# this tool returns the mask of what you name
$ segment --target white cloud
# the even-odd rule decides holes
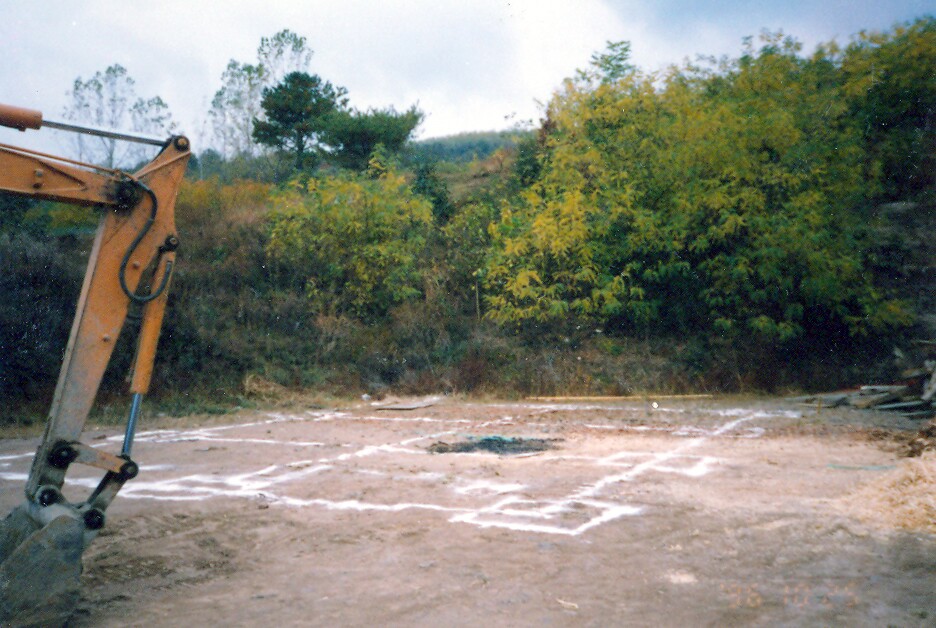
[[[556,0],[545,0],[538,2],[525,2],[510,14],[510,25],[516,52],[512,84],[518,118],[536,120],[535,100],[545,103],[564,78],[572,76],[576,70],[586,67],[592,54],[604,48],[606,41],[619,39],[624,27],[621,21],[604,3],[597,0],[583,0],[573,3]]]

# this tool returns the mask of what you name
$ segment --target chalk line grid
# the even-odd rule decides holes
[[[342,468],[342,463],[385,453],[432,455],[415,444],[458,434],[457,427],[389,443],[363,446],[357,450],[330,457],[310,458],[266,466],[254,471],[229,475],[190,474],[179,477],[145,480],[145,471],[168,471],[172,465],[142,466],[143,476],[123,486],[121,498],[178,501],[193,501],[219,497],[259,499],[292,507],[322,507],[332,510],[398,512],[417,509],[450,513],[449,522],[546,534],[576,536],[618,518],[640,514],[645,509],[626,502],[601,496],[620,483],[630,482],[650,472],[677,474],[698,479],[709,473],[719,461],[712,457],[692,453],[711,439],[731,434],[752,439],[762,435],[763,428],[748,428],[738,435],[737,430],[752,420],[788,414],[735,409],[719,412],[726,417],[736,417],[712,429],[692,427],[666,429],[684,437],[673,448],[660,452],[620,451],[604,457],[552,455],[553,460],[572,459],[611,469],[609,473],[558,498],[528,498],[529,485],[481,480],[452,483],[452,490],[459,495],[478,498],[483,504],[474,508],[433,503],[408,503],[382,504],[352,499],[300,498],[286,494],[287,485],[319,473]],[[236,443],[298,447],[311,451],[325,444],[318,442],[235,437],[226,433],[245,428],[291,422],[362,421],[464,425],[480,430],[514,424],[512,416],[479,423],[471,420],[410,416],[359,416],[337,411],[289,415],[270,413],[265,421],[187,430],[156,430],[138,433],[136,443],[166,444],[180,442]],[[0,456],[0,481],[25,482],[27,474],[3,470],[15,462],[32,458],[32,453]],[[427,472],[413,476],[392,477],[439,483],[445,474]],[[87,478],[69,478],[68,484],[93,490],[98,480]],[[391,474],[378,469],[353,469],[359,473],[385,477]],[[619,425],[584,425],[592,429],[623,429]],[[633,426],[634,431],[644,431],[648,426]],[[112,436],[107,441],[121,441],[123,436]],[[531,428],[537,425],[524,420],[523,425]]]

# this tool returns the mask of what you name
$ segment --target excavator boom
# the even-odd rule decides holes
[[[65,623],[77,600],[82,552],[105,523],[105,511],[124,483],[136,476],[139,468],[130,455],[142,399],[149,388],[159,333],[166,307],[168,287],[179,242],[175,229],[174,203],[190,154],[189,142],[183,135],[162,140],[43,121],[40,112],[0,104],[0,124],[22,130],[51,126],[119,139],[160,144],[162,151],[134,175],[0,143],[0,191],[34,198],[98,207],[102,212],[43,437],[34,458],[25,489],[25,501],[0,523],[0,625],[53,625]],[[81,443],[81,436],[105,371],[132,307],[142,312],[130,387],[132,398],[122,450],[115,454]],[[83,499],[69,501],[61,491],[71,464],[81,464],[97,468],[104,474],[96,489]]]

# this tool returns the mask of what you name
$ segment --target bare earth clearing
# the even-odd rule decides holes
[[[877,423],[894,427],[895,418],[854,411],[818,410],[772,400],[740,399],[689,400],[661,398],[655,401],[481,403],[442,399],[433,404],[359,404],[341,408],[245,412],[199,426],[141,432],[133,453],[143,472],[127,485],[108,513],[108,525],[86,554],[83,601],[73,626],[169,626],[460,625],[693,626],[766,625],[931,626],[936,620],[936,535],[883,527],[858,519],[841,499],[903,464],[894,447],[859,430]],[[6,512],[18,503],[36,441],[9,439],[0,442],[0,506]],[[429,452],[434,443],[475,442],[486,436],[543,440],[553,448],[516,455]],[[119,450],[116,428],[88,430],[85,441]],[[75,467],[74,495],[95,480]]]

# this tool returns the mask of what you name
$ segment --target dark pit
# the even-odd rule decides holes
[[[557,448],[556,444],[560,439],[520,438],[516,438],[497,436],[487,436],[479,438],[472,438],[454,443],[449,443],[441,441],[434,443],[427,448],[429,452],[438,454],[449,453],[469,453],[481,451],[503,455],[514,455],[527,453],[540,452]]]

